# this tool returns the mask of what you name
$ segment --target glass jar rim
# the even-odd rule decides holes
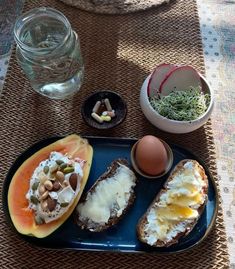
[[[30,11],[24,13],[20,16],[17,19],[14,26],[14,37],[16,42],[20,47],[22,49],[27,52],[36,53],[40,53],[45,51],[47,49],[43,48],[38,48],[29,46],[23,42],[21,41],[20,36],[21,30],[23,29],[23,25],[27,22],[31,20],[35,20],[36,16],[42,15],[46,15],[50,16],[54,15],[57,19],[64,23],[65,26],[68,31],[67,32],[63,39],[63,41],[54,49],[58,49],[63,46],[68,39],[71,34],[71,27],[70,23],[66,17],[63,13],[53,8],[47,7],[38,7],[40,8],[36,8],[29,10]]]

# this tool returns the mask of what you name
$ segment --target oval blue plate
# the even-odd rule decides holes
[[[97,233],[93,233],[82,230],[76,225],[72,215],[59,229],[46,238],[40,239],[28,236],[19,235],[28,242],[44,248],[67,249],[85,250],[94,251],[109,251],[132,252],[149,252],[174,253],[184,251],[196,246],[205,239],[214,225],[218,209],[218,196],[215,182],[209,171],[202,161],[192,153],[185,149],[176,145],[170,144],[173,151],[174,159],[172,170],[177,163],[184,159],[196,159],[204,168],[209,180],[208,201],[202,214],[198,222],[190,234],[183,238],[176,244],[167,248],[154,248],[141,243],[137,238],[136,233],[136,225],[141,216],[142,216],[158,192],[162,187],[170,172],[160,179],[152,180],[140,177],[136,189],[136,200],[133,206],[118,224],[103,232]],[[136,139],[117,138],[87,137],[94,150],[93,163],[86,187],[84,191],[88,190],[94,182],[106,169],[113,160],[119,158],[125,158],[130,162],[130,155],[131,149]],[[8,222],[13,226],[9,213],[7,199],[7,195],[10,182],[15,172],[22,163],[33,154],[40,149],[59,139],[60,138],[51,138],[42,141],[34,145],[28,149],[20,156],[16,160],[9,171],[4,183],[3,190],[3,208]]]

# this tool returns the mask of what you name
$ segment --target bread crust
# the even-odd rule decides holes
[[[147,223],[147,217],[152,207],[153,208],[154,207],[156,202],[160,201],[160,196],[166,191],[168,183],[172,180],[177,173],[184,169],[183,167],[185,163],[189,161],[191,162],[197,167],[200,174],[202,178],[205,183],[205,185],[202,190],[202,193],[205,194],[205,200],[203,204],[197,209],[198,213],[198,218],[193,222],[187,225],[184,232],[179,233],[170,241],[166,242],[161,240],[157,240],[153,247],[168,247],[174,244],[178,243],[178,240],[183,237],[188,235],[192,230],[197,223],[198,220],[202,213],[207,202],[208,184],[208,179],[204,169],[196,160],[186,159],[184,159],[177,164],[166,181],[163,188],[156,196],[153,201],[148,208],[145,214],[142,216],[137,225],[137,233],[138,239],[142,242],[146,244],[148,244],[146,239],[145,238],[146,233],[144,230],[144,228]]]
[[[125,208],[120,216],[110,216],[109,220],[108,221],[105,225],[100,225],[96,223],[93,223],[92,228],[88,226],[88,220],[84,221],[79,218],[79,214],[77,210],[75,212],[75,220],[78,225],[83,229],[86,229],[92,232],[101,232],[105,230],[118,223],[123,217],[132,205],[135,199],[135,197],[134,186],[130,191],[130,195],[127,206]],[[111,177],[115,174],[117,169],[120,165],[121,164],[126,166],[130,169],[128,162],[126,159],[118,159],[113,161],[107,169],[95,182],[85,195],[82,196],[79,203],[84,203],[87,199],[88,194],[91,193],[95,192],[97,186],[101,181],[106,180]],[[135,183],[137,181],[136,177],[135,179]]]

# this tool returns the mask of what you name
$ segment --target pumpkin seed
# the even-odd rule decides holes
[[[69,167],[71,166],[67,167],[62,171],[65,173],[65,174],[74,172],[74,167]]]
[[[44,219],[37,215],[35,217],[35,221],[37,225],[40,225],[44,223]]]
[[[33,204],[37,205],[39,201],[38,200],[35,196],[32,195],[30,198],[30,200]]]
[[[60,204],[61,206],[62,207],[66,207],[70,204],[66,202],[65,202]]]
[[[62,160],[56,160],[56,163],[59,165],[63,164],[65,162]]]
[[[35,191],[36,191],[39,185],[39,182],[34,182],[32,186],[32,190]]]
[[[49,166],[44,166],[43,171],[46,175],[49,171]]]
[[[62,163],[60,166],[60,169],[63,170],[67,167],[67,164],[66,163]]]

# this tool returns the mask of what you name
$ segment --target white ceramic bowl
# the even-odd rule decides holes
[[[210,117],[213,109],[214,103],[214,94],[207,81],[201,74],[200,76],[201,80],[203,89],[203,91],[209,93],[211,97],[210,99],[210,103],[206,112],[201,116],[195,120],[189,121],[180,121],[172,120],[162,116],[154,110],[149,101],[149,98],[147,94],[147,90],[148,82],[150,78],[150,74],[145,80],[141,88],[140,97],[140,104],[142,111],[146,117],[153,125],[162,130],[171,133],[188,133],[193,131],[199,128],[205,124]]]

